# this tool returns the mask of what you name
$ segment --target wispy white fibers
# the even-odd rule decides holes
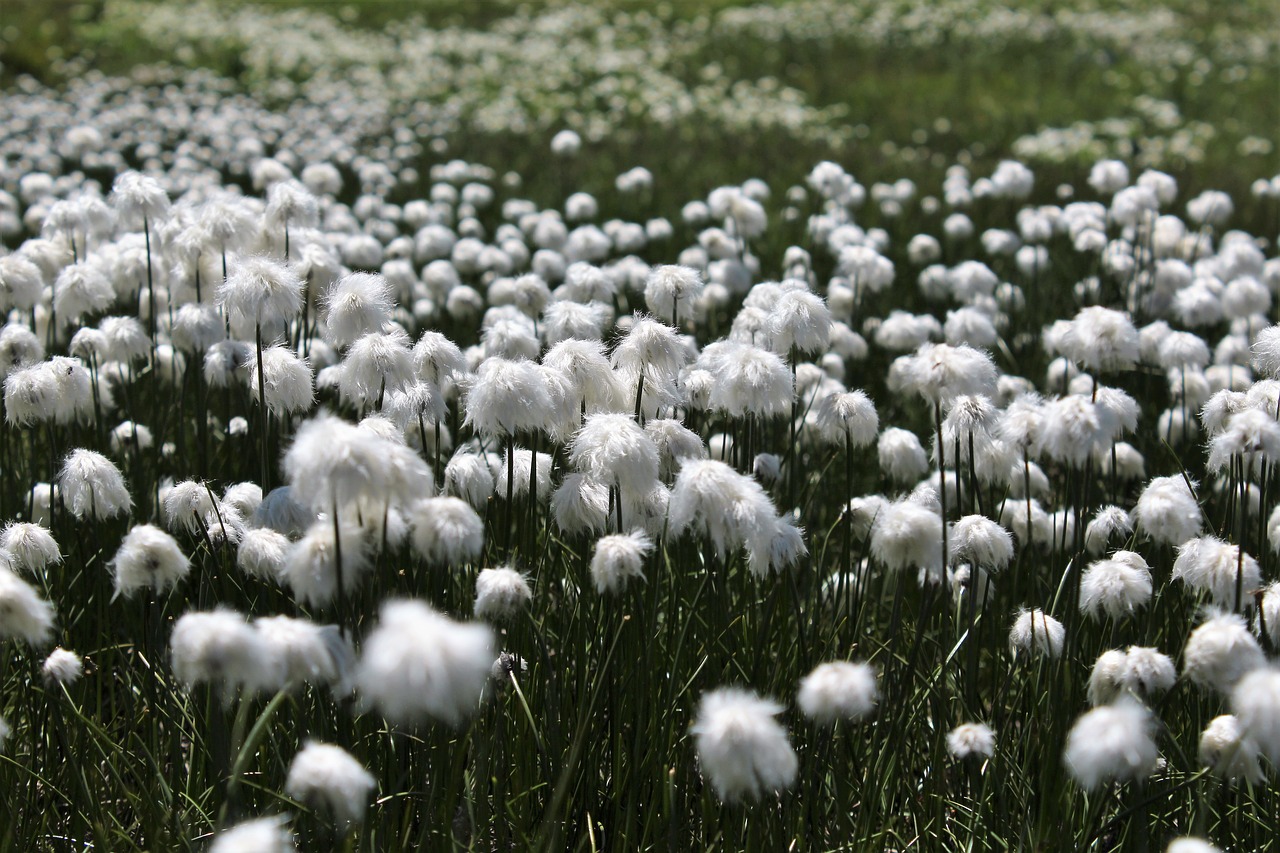
[[[1069,773],[1083,788],[1094,789],[1104,782],[1136,780],[1149,775],[1155,768],[1158,755],[1153,736],[1154,721],[1150,711],[1135,700],[1121,700],[1115,704],[1097,707],[1078,718],[1069,733],[1064,754],[1064,762]]]
[[[948,752],[959,761],[969,758],[990,758],[995,752],[995,734],[989,726],[981,723],[963,723],[949,732],[946,739]]]
[[[710,537],[718,553],[723,556],[727,549],[745,546],[757,531],[773,525],[777,515],[769,497],[754,479],[738,473],[725,463],[713,460],[690,460],[681,467],[671,494],[669,511],[670,531],[677,534],[695,525]]]
[[[369,797],[376,787],[376,780],[353,756],[339,746],[310,741],[293,758],[285,784],[285,792],[294,799],[312,807],[317,807],[332,816],[334,824],[341,830],[363,819]]]
[[[483,548],[484,523],[482,519],[468,503],[456,497],[434,497],[417,502],[410,507],[407,517],[412,529],[412,542],[415,552],[432,565],[457,566],[477,558]]]
[[[279,680],[263,685],[272,690],[278,690],[303,684],[325,685],[337,694],[350,693],[350,680],[355,661],[354,650],[335,625],[317,625],[304,619],[284,616],[258,617],[253,622],[253,627],[267,648],[270,657],[280,664],[272,672]]]
[[[590,573],[597,592],[603,594],[620,592],[632,579],[643,579],[643,562],[653,548],[653,539],[640,530],[629,533],[604,536],[596,542],[590,567]]]
[[[820,724],[831,724],[838,720],[857,720],[868,716],[874,709],[879,699],[875,669],[868,664],[839,661],[821,664],[801,680],[796,702],[803,714]]]
[[[62,562],[62,556],[57,542],[45,527],[31,522],[9,522],[0,533],[0,548],[12,555],[15,566],[37,574],[44,574],[49,566]]]
[[[871,528],[871,554],[890,571],[917,567],[931,583],[941,583],[944,575],[940,545],[943,530],[940,516],[936,509],[909,498],[882,505]]]
[[[1252,604],[1251,592],[1261,586],[1261,573],[1257,561],[1251,556],[1240,552],[1239,546],[1211,536],[1205,536],[1188,540],[1180,545],[1173,565],[1172,578],[1183,582],[1195,590],[1208,594],[1216,606],[1226,609],[1235,609],[1237,589],[1240,590],[1242,608]]]
[[[1152,579],[1150,569],[1140,556],[1131,551],[1117,551],[1110,559],[1095,561],[1087,567],[1080,579],[1080,611],[1095,620],[1105,614],[1108,618],[1117,619],[1129,616],[1149,602],[1152,594]]]
[[[1108,704],[1124,694],[1130,693],[1142,700],[1148,700],[1170,689],[1176,681],[1177,673],[1172,659],[1153,648],[1131,646],[1126,650],[1108,650],[1098,657],[1091,672],[1088,689],[1090,702],[1094,705]]]
[[[243,822],[217,833],[209,849],[209,853],[292,853],[295,849],[292,834],[286,829],[288,820],[285,816],[271,816]]]
[[[0,567],[0,638],[19,638],[32,645],[44,644],[51,636],[53,631],[54,606],[40,597],[36,590],[7,568]]]
[[[279,661],[273,656],[259,633],[238,612],[222,608],[209,612],[189,612],[178,618],[169,641],[174,675],[189,689],[199,683],[207,683],[217,688],[227,699],[237,687],[252,692],[279,681]]]
[[[1190,488],[1194,488],[1194,480],[1190,484],[1181,476],[1154,477],[1142,492],[1132,512],[1132,517],[1138,530],[1158,543],[1177,546],[1197,535],[1201,529],[1203,517],[1198,503]]]
[[[144,524],[133,527],[125,537],[110,564],[114,576],[115,594],[130,597],[140,590],[148,589],[156,593],[161,593],[172,588],[186,576],[190,569],[190,562],[173,536],[156,527]]]
[[[476,618],[492,622],[504,622],[514,617],[532,601],[532,590],[525,576],[513,568],[506,567],[484,569],[477,575],[474,611]]]
[[[775,702],[738,688],[722,688],[702,695],[696,720],[690,730],[695,737],[700,765],[723,800],[756,799],[765,793],[784,790],[793,784],[798,770],[798,760],[790,745],[785,731],[773,718],[784,709]]]
[[[659,471],[659,459],[656,445],[645,429],[638,425],[631,415],[602,413],[589,415],[582,427],[573,437],[569,450],[569,461],[581,472],[599,482],[614,486],[626,493],[635,494],[645,491],[657,479]]]
[[[383,603],[378,624],[365,641],[356,674],[356,685],[365,705],[375,708],[392,723],[409,724],[429,719],[455,726],[477,710],[496,656],[493,631],[485,624],[455,622],[420,601],[400,599]]]
[[[99,453],[85,449],[76,449],[67,456],[58,478],[58,489],[61,495],[63,505],[76,517],[83,520],[88,518],[105,519],[127,512],[131,505],[131,500],[121,473],[114,463]]]
[[[1030,610],[1020,609],[1016,617],[1009,636],[1010,645],[1015,655],[1020,654],[1041,655],[1056,659],[1061,655],[1065,638],[1065,629],[1061,622],[1038,609]]]
[[[1213,614],[1193,631],[1184,649],[1183,675],[1198,686],[1212,689],[1226,694],[1248,673],[1265,665],[1266,659],[1259,645],[1241,617],[1235,614]]]
[[[1211,769],[1217,776],[1232,781],[1242,778],[1256,785],[1265,778],[1259,762],[1259,750],[1257,744],[1245,734],[1238,718],[1233,715],[1221,715],[1214,718],[1200,735],[1198,746],[1198,757],[1202,765]]]
[[[1256,669],[1243,677],[1232,691],[1231,706],[1242,727],[1243,734],[1252,740],[1273,764],[1280,764],[1280,670],[1272,666],[1264,666]]]
[[[927,343],[920,346],[914,354],[900,357],[893,363],[890,373],[890,389],[919,394],[928,402],[945,404],[960,395],[975,395],[994,396],[997,376],[997,371],[989,356],[983,352],[964,345],[957,346]]]

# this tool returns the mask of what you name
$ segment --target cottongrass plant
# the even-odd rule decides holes
[[[171,72],[134,100],[90,74],[67,91],[95,108],[50,111],[37,93],[15,102],[14,148],[0,173],[0,360],[5,408],[0,440],[0,634],[7,656],[0,684],[1,785],[14,804],[0,846],[245,850],[592,849],[984,848],[1160,849],[1188,831],[1228,849],[1263,849],[1274,833],[1280,595],[1276,579],[1277,263],[1265,203],[1202,192],[1109,156],[1088,174],[984,158],[871,182],[830,161],[794,178],[737,176],[695,199],[658,169],[604,169],[588,155],[621,141],[591,121],[546,131],[556,173],[451,160],[448,123],[429,109],[406,124],[344,99],[338,74],[309,74],[308,109],[286,121],[241,103],[212,81]],[[173,119],[165,134],[135,132],[116,104]],[[800,34],[790,18],[825,4],[800,4],[761,32]],[[738,9],[715,19],[728,28],[766,12]],[[346,127],[326,126],[330,95]],[[501,126],[507,105],[479,111]],[[584,26],[564,12],[557,34]]]

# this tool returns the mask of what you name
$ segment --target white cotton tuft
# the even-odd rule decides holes
[[[41,668],[42,676],[46,686],[69,686],[79,679],[83,673],[83,661],[76,653],[59,647],[49,654],[43,663]]]
[[[67,456],[58,478],[58,490],[61,495],[63,504],[77,518],[83,520],[90,518],[102,520],[127,512],[132,502],[119,469],[106,457],[94,451],[83,449],[76,449]]]
[[[883,505],[876,516],[871,529],[871,552],[875,559],[887,568],[894,571],[910,568],[919,568],[932,583],[941,583],[944,575],[943,555],[941,546],[942,530],[940,515],[936,510],[908,498]]]
[[[1173,545],[1180,545],[1198,534],[1203,522],[1203,515],[1192,491],[1194,480],[1188,487],[1188,482],[1181,476],[1154,477],[1142,492],[1131,514],[1137,529],[1158,543]]]
[[[483,548],[484,522],[468,502],[454,497],[434,497],[414,503],[408,512],[414,551],[430,565],[441,565],[453,568],[477,559]]]
[[[700,702],[697,718],[690,730],[695,737],[699,761],[722,800],[757,799],[764,793],[784,790],[793,784],[798,770],[798,761],[784,729],[772,718],[783,710],[781,705],[741,689],[725,688],[704,694]]]
[[[1020,609],[1011,629],[1009,638],[1011,649],[1015,655],[1022,654],[1041,655],[1056,659],[1062,653],[1065,637],[1065,629],[1061,622],[1038,609],[1030,610]]]
[[[995,734],[989,726],[981,723],[963,723],[949,732],[946,739],[947,749],[950,755],[958,760],[964,760],[968,758],[989,758],[994,755],[995,745]]]
[[[1241,617],[1235,614],[1218,614],[1211,617],[1193,630],[1183,652],[1183,675],[1198,686],[1211,689],[1226,694],[1248,673],[1265,665],[1266,659],[1260,647]]]
[[[285,793],[294,799],[313,808],[317,807],[331,815],[335,826],[342,830],[363,820],[369,797],[376,787],[376,780],[355,758],[339,746],[310,741],[293,758],[285,784]]]
[[[240,613],[222,608],[209,612],[189,612],[177,619],[169,642],[174,675],[189,689],[199,683],[207,683],[218,689],[227,700],[238,687],[250,693],[279,681],[279,662],[271,654],[265,642]]]
[[[140,590],[149,590],[157,594],[170,590],[190,572],[190,561],[170,534],[152,525],[145,524],[133,527],[125,537],[110,564],[114,575],[115,595],[131,597]]]
[[[859,720],[871,714],[879,700],[875,669],[867,663],[829,662],[820,665],[802,679],[797,696],[797,703],[802,713],[822,725],[829,725],[839,720]]]
[[[1280,764],[1280,669],[1273,667],[1261,667],[1244,676],[1233,689],[1231,697],[1231,706],[1235,716],[1239,719],[1243,732],[1273,764]]]
[[[1265,778],[1259,762],[1259,751],[1257,745],[1245,734],[1238,718],[1233,715],[1220,715],[1212,720],[1201,734],[1198,745],[1198,757],[1202,765],[1212,770],[1214,774],[1229,781],[1234,781],[1242,778],[1253,784],[1258,784]]]
[[[1186,541],[1178,547],[1171,578],[1182,581],[1193,589],[1208,594],[1217,607],[1230,610],[1237,609],[1237,589],[1240,597],[1240,609],[1246,609],[1253,603],[1252,592],[1261,585],[1261,573],[1257,561],[1251,556],[1241,552],[1238,546],[1212,536],[1204,536]]]
[[[532,601],[532,591],[525,576],[513,568],[507,567],[482,569],[476,579],[476,596],[474,606],[474,614],[479,619],[494,622],[506,621],[514,617]]]
[[[8,569],[0,566],[0,638],[19,638],[32,645],[44,644],[53,633],[54,610],[53,605],[40,597],[36,590]]]
[[[1069,773],[1085,789],[1094,789],[1104,782],[1138,780],[1150,774],[1156,767],[1158,753],[1152,734],[1154,722],[1150,711],[1138,702],[1131,700],[1122,700],[1116,704],[1097,707],[1078,718],[1069,733],[1063,759]]]
[[[640,530],[625,534],[615,534],[602,537],[596,542],[590,566],[590,573],[597,592],[601,595],[620,592],[632,579],[643,579],[643,565],[654,544],[652,538]]]
[[[44,574],[49,566],[62,562],[62,556],[57,542],[45,527],[31,522],[9,522],[0,533],[0,549],[12,555],[14,565],[37,574]]]
[[[336,625],[317,625],[304,619],[284,616],[256,618],[252,625],[267,648],[269,658],[279,663],[274,672],[279,679],[265,686],[272,690],[285,689],[303,684],[326,685],[336,694],[344,695],[350,692],[350,678],[354,663],[354,649]]]
[[[1142,559],[1132,552],[1117,552],[1111,559],[1096,561],[1088,566],[1080,580],[1080,611],[1091,618],[1097,619],[1104,615],[1112,619],[1119,619],[1131,615],[1150,601],[1152,593],[1152,579],[1150,570]]]
[[[293,853],[295,849],[292,835],[286,827],[288,820],[286,816],[271,816],[243,822],[217,833],[209,849],[209,853]]]
[[[493,631],[485,624],[455,622],[420,601],[400,599],[383,603],[377,627],[366,638],[356,675],[356,684],[365,705],[374,707],[391,722],[404,725],[429,718],[455,726],[476,712],[488,681],[496,654]]]

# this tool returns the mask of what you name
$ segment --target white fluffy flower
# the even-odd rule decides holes
[[[483,548],[484,522],[467,502],[455,497],[435,497],[416,502],[410,509],[408,519],[412,528],[412,542],[415,552],[432,565],[456,566],[476,559]]]
[[[1149,569],[1143,560],[1132,552],[1119,552],[1110,559],[1093,562],[1085,571],[1080,580],[1080,611],[1095,620],[1104,614],[1113,620],[1129,616],[1149,602],[1152,594],[1152,577]]]
[[[42,665],[41,671],[46,685],[56,684],[65,686],[73,683],[79,679],[83,673],[83,661],[76,653],[59,647],[54,649],[47,657]]]
[[[821,664],[801,680],[796,702],[803,714],[820,724],[830,724],[840,719],[857,720],[865,717],[873,711],[878,700],[878,691],[875,671],[869,664],[838,661]]]
[[[1257,746],[1244,732],[1238,718],[1232,715],[1220,715],[1212,720],[1201,734],[1198,746],[1198,756],[1201,764],[1211,769],[1215,774],[1228,780],[1243,778],[1254,784],[1261,782],[1264,777],[1259,761],[1259,751]]]
[[[1137,528],[1156,542],[1173,545],[1180,545],[1193,537],[1200,531],[1203,520],[1202,512],[1186,480],[1180,476],[1154,477],[1142,492],[1132,512],[1132,516]]]
[[[1211,536],[1190,539],[1179,546],[1172,572],[1173,579],[1182,581],[1197,591],[1208,593],[1216,606],[1227,609],[1236,609],[1237,589],[1241,597],[1240,606],[1246,609],[1252,602],[1251,593],[1262,584],[1259,565],[1254,558],[1241,552],[1238,546]]]
[[[1246,675],[1239,681],[1232,692],[1231,701],[1232,709],[1241,724],[1244,735],[1251,739],[1273,764],[1280,764],[1280,670],[1273,667],[1260,667]]]
[[[0,567],[0,638],[11,637],[21,638],[30,644],[41,644],[48,640],[53,631],[54,608],[50,603],[42,599],[32,587],[7,568]]]
[[[524,575],[510,567],[484,568],[476,578],[476,593],[474,612],[477,618],[489,621],[503,621],[511,618],[532,601],[532,591]]]
[[[981,723],[966,723],[958,726],[948,733],[946,740],[948,752],[955,758],[961,760],[972,757],[989,758],[994,754],[995,744],[995,734],[989,726]]]
[[[178,618],[169,641],[174,675],[189,688],[198,683],[208,683],[217,687],[227,696],[238,686],[250,691],[279,682],[278,660],[274,657],[260,635],[240,614],[228,609],[219,609],[209,612],[189,612]]]
[[[106,457],[94,451],[83,449],[77,449],[68,454],[58,478],[58,487],[63,503],[74,516],[83,520],[87,518],[104,519],[126,512],[132,504],[120,470]]]
[[[783,710],[781,705],[741,689],[724,688],[704,694],[700,702],[697,718],[691,730],[695,737],[700,764],[723,800],[732,801],[741,798],[757,798],[764,793],[780,791],[793,785],[798,768],[798,760],[790,745],[785,730],[772,718]]]
[[[366,638],[356,675],[356,684],[365,704],[374,707],[391,722],[406,724],[431,718],[455,726],[477,710],[496,657],[493,630],[484,624],[455,622],[420,601],[400,599],[383,603],[378,625]]]
[[[376,786],[375,778],[352,756],[339,746],[311,741],[307,743],[293,758],[285,784],[285,792],[293,799],[313,807],[319,807],[331,814],[335,825],[343,829],[363,819],[369,797]]]
[[[1067,770],[1081,786],[1091,790],[1104,782],[1142,779],[1155,769],[1158,753],[1152,734],[1154,722],[1150,711],[1134,700],[1122,700],[1116,704],[1097,707],[1078,718],[1069,733],[1064,755]]]
[[[619,592],[631,579],[643,579],[643,562],[653,548],[653,540],[641,530],[625,534],[616,534],[603,537],[596,542],[590,566],[590,573],[597,592],[601,594]]]
[[[110,564],[114,577],[116,595],[132,596],[137,590],[148,589],[160,593],[172,588],[186,576],[190,569],[190,562],[173,537],[155,526],[145,524],[133,527],[125,537]]]
[[[286,828],[287,818],[283,816],[269,816],[241,823],[217,833],[208,853],[291,853],[295,850],[292,835]]]
[[[1226,694],[1248,673],[1265,665],[1266,661],[1264,654],[1242,618],[1235,614],[1219,614],[1208,619],[1193,631],[1184,649],[1183,675],[1199,686],[1210,688]]]
[[[1065,629],[1061,622],[1038,609],[1030,610],[1022,609],[1018,613],[1010,632],[1010,645],[1014,653],[1038,654],[1056,658],[1061,655],[1065,638]]]

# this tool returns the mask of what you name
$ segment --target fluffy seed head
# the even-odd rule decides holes
[[[878,692],[875,670],[867,663],[829,662],[820,665],[802,679],[797,697],[797,703],[803,714],[821,725],[829,725],[840,719],[858,720],[870,715],[878,701]]]
[[[784,790],[793,784],[798,768],[798,760],[788,741],[786,731],[772,718],[783,710],[781,705],[741,689],[723,688],[703,695],[697,717],[691,731],[695,738],[700,765],[723,800],[734,801],[741,798],[758,799],[763,793]]]
[[[961,760],[972,757],[977,758],[989,758],[994,754],[995,744],[995,734],[989,726],[981,723],[964,723],[952,730],[947,736],[946,740],[948,752],[956,759]]]
[[[653,548],[653,540],[641,530],[625,534],[616,534],[603,537],[596,542],[590,567],[591,576],[598,593],[605,594],[618,592],[633,579],[643,579],[643,562]]]
[[[1104,782],[1142,779],[1155,769],[1158,756],[1156,745],[1152,736],[1153,720],[1150,711],[1136,701],[1123,699],[1116,704],[1097,707],[1078,718],[1069,733],[1063,760],[1069,773],[1085,789],[1094,789]]]
[[[376,787],[375,778],[352,756],[339,746],[310,741],[293,758],[285,784],[285,792],[293,799],[313,807],[319,807],[331,815],[336,826],[341,829],[363,820],[369,796]]]
[[[383,603],[378,624],[365,641],[356,676],[357,687],[365,704],[376,708],[388,720],[402,725],[430,718],[454,726],[475,713],[489,679],[491,666],[496,654],[492,629],[483,624],[454,622],[422,602],[401,599]]]

